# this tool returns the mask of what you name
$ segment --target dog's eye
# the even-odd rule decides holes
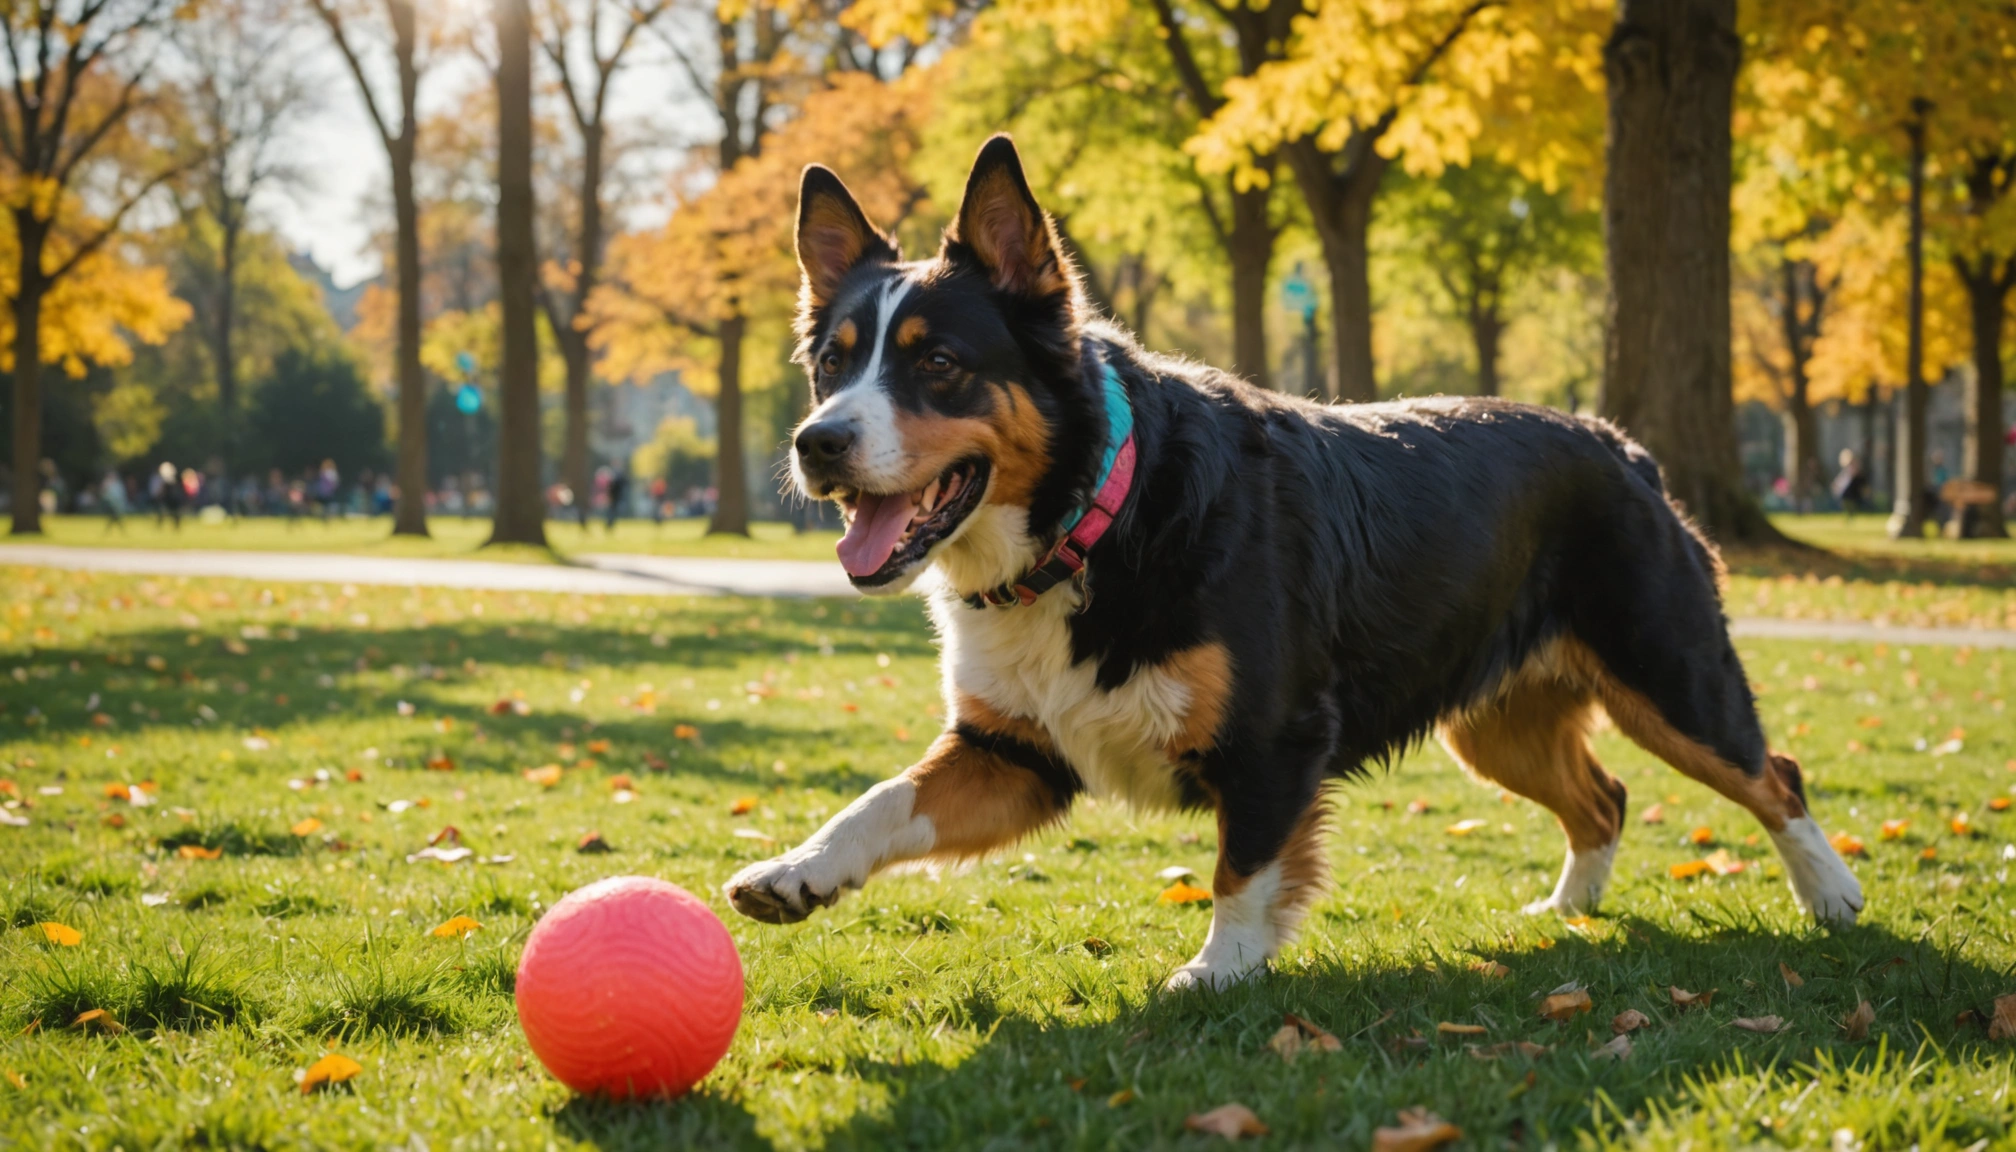
[[[940,348],[935,350],[924,357],[922,366],[925,371],[935,374],[949,374],[957,368],[957,360],[948,352]]]
[[[819,360],[819,367],[822,373],[828,376],[838,375],[841,365],[840,358],[837,353],[829,351]]]

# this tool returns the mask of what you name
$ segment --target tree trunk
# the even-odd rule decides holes
[[[1892,538],[1922,538],[1925,518],[1927,389],[1923,377],[1923,194],[1926,118],[1930,110],[1929,102],[1914,99],[1907,132],[1910,143],[1908,271],[1906,376],[1899,416],[1893,473],[1893,511],[1886,530]]]
[[[1372,303],[1369,279],[1369,229],[1373,203],[1388,162],[1368,144],[1358,150],[1347,145],[1346,152],[1356,156],[1341,176],[1333,172],[1330,156],[1318,149],[1312,139],[1303,139],[1288,146],[1287,156],[1311,214],[1331,285],[1332,345],[1338,401],[1369,402],[1378,398],[1372,344]]]
[[[1242,190],[1231,188],[1231,227],[1228,239],[1232,276],[1234,346],[1232,371],[1259,387],[1271,387],[1265,322],[1267,278],[1276,234],[1269,220],[1270,188]]]
[[[740,381],[742,349],[747,320],[738,314],[722,319],[718,328],[720,345],[718,366],[716,480],[717,504],[708,529],[709,534],[749,535],[749,505],[743,442],[743,400]]]
[[[1817,422],[1810,400],[1810,384],[1808,375],[1809,345],[1799,310],[1801,296],[1799,263],[1781,259],[1782,308],[1781,323],[1787,347],[1790,382],[1784,417],[1786,477],[1794,505],[1799,512],[1810,511],[1815,487],[1820,475]]]
[[[1729,263],[1732,105],[1741,44],[1735,29],[1736,0],[1620,0],[1617,23],[1605,50],[1608,122],[1605,204],[1609,297],[1601,410],[1642,442],[1662,464],[1669,493],[1712,535],[1724,543],[1782,541],[1742,483],[1731,383]]]
[[[413,0],[387,0],[395,35],[395,50],[402,93],[402,131],[389,150],[395,211],[398,296],[396,370],[398,391],[397,498],[394,511],[394,535],[428,536],[426,514],[427,466],[425,381],[420,359],[421,331],[421,278],[418,210],[413,173],[417,133],[417,38]]]
[[[537,276],[532,175],[532,95],[529,0],[495,0],[499,48],[497,78],[499,104],[497,252],[502,331],[496,513],[489,543],[544,544],[535,300]]]
[[[1487,308],[1472,308],[1470,328],[1478,366],[1477,395],[1495,397],[1501,394],[1499,370],[1499,349],[1505,323],[1495,307]]]
[[[2003,406],[2004,371],[2000,352],[2007,296],[2016,280],[2016,256],[2005,262],[1998,277],[1995,258],[1984,253],[1972,269],[1957,257],[1954,262],[1969,295],[1975,373],[1965,397],[1966,435],[1963,450],[1963,471],[1969,478],[1989,487],[1998,495],[1994,503],[1970,508],[1962,522],[1963,535],[1974,537],[2007,537],[2001,506],[2005,441]]]
[[[44,290],[41,263],[45,229],[27,208],[14,211],[19,248],[17,271],[18,289],[12,304],[15,327],[12,381],[12,535],[41,533],[39,491],[42,430],[42,401],[39,338],[40,312]]]
[[[562,473],[564,481],[575,493],[584,526],[587,522],[587,500],[590,489],[588,432],[588,399],[592,378],[593,359],[586,331],[574,325],[585,313],[585,305],[598,277],[602,224],[602,208],[599,199],[603,171],[604,135],[599,121],[583,128],[583,157],[580,183],[581,213],[576,241],[578,270],[570,315],[550,317],[562,350],[566,373],[566,419]]]

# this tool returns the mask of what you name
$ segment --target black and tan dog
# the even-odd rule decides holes
[[[1552,809],[1569,839],[1557,888],[1527,911],[1588,912],[1604,890],[1625,816],[1625,788],[1593,758],[1588,735],[1599,708],[1641,746],[1752,811],[1775,839],[1798,903],[1823,923],[1852,923],[1863,903],[1857,882],[1807,812],[1797,763],[1769,751],[1718,600],[1718,556],[1666,498],[1655,461],[1610,425],[1500,401],[1456,398],[1330,408],[1260,390],[1208,367],[1143,352],[1128,334],[1091,315],[1007,138],[981,149],[957,220],[934,259],[906,263],[829,170],[804,173],[797,242],[803,278],[800,357],[812,376],[816,406],[795,437],[794,479],[807,495],[838,500],[848,521],[839,557],[864,593],[897,593],[934,568],[926,593],[940,632],[950,726],[916,766],[870,790],[794,851],[742,870],[726,887],[736,909],[763,922],[795,922],[897,862],[977,857],[1061,818],[1081,791],[1159,807],[1212,808],[1220,830],[1212,925],[1202,949],[1169,985],[1228,984],[1258,969],[1287,941],[1324,880],[1325,782],[1387,758],[1433,730],[1474,774]]]

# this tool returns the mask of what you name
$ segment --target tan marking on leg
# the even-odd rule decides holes
[[[1164,753],[1172,760],[1205,751],[1214,745],[1231,699],[1234,681],[1231,657],[1224,644],[1212,642],[1178,652],[1161,663],[1159,670],[1184,684],[1190,693],[1181,733],[1164,745]]]
[[[922,316],[913,315],[904,319],[897,329],[896,342],[899,347],[910,348],[922,341],[929,333],[929,325]]]
[[[1009,843],[1063,816],[1049,788],[1034,773],[970,746],[952,732],[939,736],[922,760],[905,773],[917,788],[912,813],[930,818],[936,837],[931,857],[957,859],[976,857]]]
[[[1445,719],[1439,730],[1444,747],[1478,777],[1541,804],[1555,814],[1572,848],[1591,852],[1614,843],[1621,832],[1624,786],[1599,765],[1587,740],[1593,710],[1590,690],[1554,677],[1544,664],[1513,679],[1495,699]]]
[[[1320,792],[1293,830],[1277,859],[1281,866],[1280,883],[1270,913],[1277,935],[1277,944],[1287,944],[1297,931],[1310,905],[1329,887],[1330,875],[1324,844],[1332,808],[1330,791]]]

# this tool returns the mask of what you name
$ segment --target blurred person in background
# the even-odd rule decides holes
[[[115,528],[123,533],[127,530],[123,520],[129,508],[125,481],[115,468],[106,472],[100,483],[100,496],[106,517],[105,531],[109,533]]]
[[[1831,491],[1851,520],[1857,513],[1868,511],[1871,485],[1867,472],[1856,453],[1851,449],[1843,448],[1839,455],[1839,469],[1831,484]]]
[[[172,521],[175,528],[179,532],[183,495],[177,470],[171,461],[163,461],[149,481],[148,493],[156,512],[157,526],[165,519]]]

